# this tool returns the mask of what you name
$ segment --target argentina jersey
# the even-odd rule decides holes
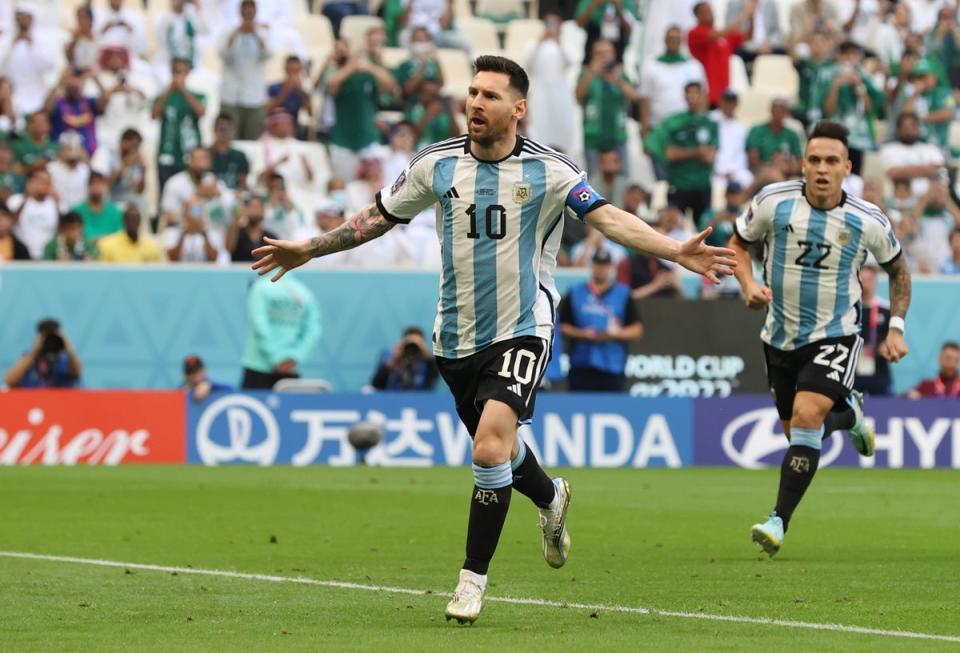
[[[562,234],[564,211],[569,211],[580,220],[591,210],[608,203],[592,189],[580,169],[563,154],[518,136],[513,152],[501,161],[480,161],[471,154],[468,137],[462,136],[437,143],[419,152],[393,184],[377,193],[376,204],[385,219],[404,224],[430,205],[437,204],[436,230],[441,244],[442,264],[437,315],[434,327],[434,349],[435,355],[454,359],[469,356],[496,342],[522,336],[535,336],[551,340],[559,298],[553,277]]]
[[[765,242],[764,281],[772,289],[772,298],[760,338],[770,346],[782,350],[792,350],[822,339],[859,334],[861,287],[859,281],[859,270],[870,251],[881,265],[889,264],[900,255],[901,249],[889,220],[875,205],[843,193],[839,205],[829,210],[814,209],[805,198],[803,181],[790,181],[768,185],[754,197],[747,211],[737,218],[735,228],[738,237],[746,243]]]

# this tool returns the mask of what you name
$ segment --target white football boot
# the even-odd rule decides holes
[[[461,624],[467,623],[472,624],[478,617],[483,608],[487,579],[486,575],[480,575],[465,569],[461,569],[458,584],[453,594],[453,598],[446,607],[445,614],[447,621],[455,619]]]
[[[552,568],[561,568],[567,560],[571,544],[571,539],[566,527],[566,516],[571,497],[571,490],[569,482],[565,479],[558,477],[553,480],[556,493],[554,499],[548,507],[540,510],[540,525],[542,532],[543,553],[546,561]]]

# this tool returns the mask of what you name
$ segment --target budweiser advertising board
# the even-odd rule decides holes
[[[186,462],[185,445],[185,394],[175,391],[163,392],[58,390],[23,390],[0,393],[0,465],[32,464],[93,464],[110,465],[136,463],[182,463]]]

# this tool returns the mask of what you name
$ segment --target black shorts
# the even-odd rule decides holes
[[[774,400],[781,420],[790,420],[793,413],[793,404],[796,393],[800,391],[812,392],[826,396],[837,402],[843,402],[852,390],[859,355],[864,341],[857,334],[820,340],[791,351],[783,351],[764,343],[765,358],[769,388]]]
[[[536,393],[551,353],[549,343],[544,339],[533,336],[524,336],[496,343],[472,355],[458,359],[437,357],[436,361],[441,375],[453,394],[458,414],[471,436],[475,435],[484,403],[487,399],[495,399],[508,405],[517,412],[519,422],[525,422],[532,418]]]

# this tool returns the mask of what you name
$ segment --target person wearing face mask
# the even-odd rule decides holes
[[[920,135],[920,124],[917,115],[911,112],[899,114],[896,124],[896,140],[884,145],[881,150],[881,155],[885,174],[891,181],[902,180],[909,180],[912,196],[921,197],[926,194],[930,183],[930,178],[942,170],[945,162],[942,152],[937,146],[922,141]]]
[[[187,169],[172,176],[163,189],[160,200],[161,220],[162,226],[179,223],[179,216],[185,202],[195,195],[200,184],[206,173],[210,171],[212,163],[210,151],[203,147],[197,147],[189,153],[187,160]]]
[[[228,230],[226,245],[233,262],[247,262],[257,260],[251,252],[257,248],[263,246],[266,238],[277,239],[276,235],[263,228],[265,209],[263,201],[260,197],[251,194],[243,202],[242,206],[237,209],[233,222]]]
[[[436,81],[442,87],[444,83],[442,70],[436,57],[436,48],[428,30],[424,27],[415,27],[411,33],[409,49],[411,56],[393,69],[392,74],[399,88],[404,108],[408,108],[414,104],[424,81]]]
[[[51,177],[51,182],[60,199],[60,204],[62,209],[70,208],[85,200],[87,193],[87,185],[91,172],[81,138],[76,132],[65,132],[59,137],[60,149],[58,158],[47,165],[47,169]]]

